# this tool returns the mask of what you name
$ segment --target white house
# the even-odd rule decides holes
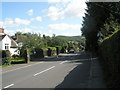
[[[19,55],[19,53],[20,53],[18,49],[18,45],[11,37],[4,33],[4,29],[2,28],[0,28],[0,49],[3,50],[9,50],[11,54],[11,56],[15,54],[15,55]]]

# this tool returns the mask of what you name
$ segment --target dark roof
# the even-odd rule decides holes
[[[4,34],[0,35],[0,41],[2,41],[2,40],[6,35],[7,34],[2,35]]]
[[[23,39],[27,39],[28,37],[24,35],[16,35],[16,41],[17,43],[22,42]]]
[[[17,47],[17,45],[15,41],[11,38],[10,37],[11,41],[11,47]]]

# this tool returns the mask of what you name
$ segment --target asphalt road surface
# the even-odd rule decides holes
[[[27,64],[26,66],[22,66],[18,65],[17,67],[14,67],[10,69],[4,69],[3,67],[2,76],[2,86],[3,90],[5,88],[87,88],[88,86],[89,79],[90,73],[90,62],[91,64],[90,56],[83,51],[84,52],[80,52],[72,54],[64,54],[58,57],[46,58],[35,61],[33,61],[33,64]],[[19,66],[21,67],[18,67]]]

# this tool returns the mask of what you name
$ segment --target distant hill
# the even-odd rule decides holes
[[[70,41],[83,42],[85,39],[85,37],[81,36],[64,36],[60,35],[55,37],[62,39],[69,41]]]

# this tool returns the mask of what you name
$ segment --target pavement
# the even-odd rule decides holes
[[[102,69],[99,62],[97,58],[93,58],[91,61],[91,68],[89,81],[88,88],[107,88],[105,82],[103,78],[104,78],[103,74]]]
[[[3,90],[5,88],[106,88],[105,81],[104,83],[102,71],[99,63],[97,59],[98,58],[91,58],[89,54],[83,51],[81,52],[80,52],[72,54],[64,54],[60,55],[57,59],[57,56],[54,56],[42,59],[38,59],[31,62],[27,64],[20,64],[8,67],[6,67],[2,68],[2,86]]]

